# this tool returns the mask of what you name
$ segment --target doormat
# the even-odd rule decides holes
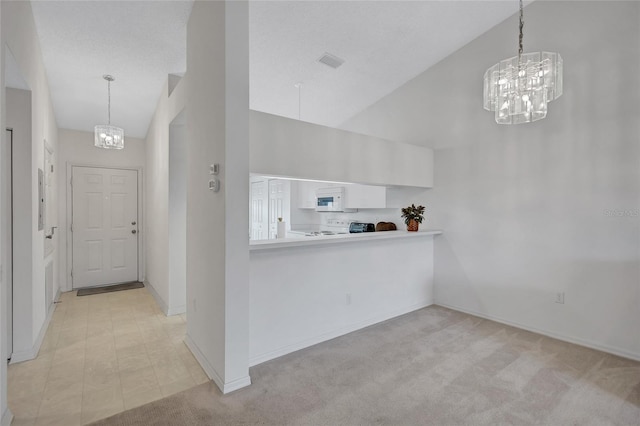
[[[130,282],[121,284],[104,286],[98,287],[87,288],[81,289],[77,291],[77,296],[84,296],[91,295],[100,294],[118,291],[135,289],[140,288],[144,288],[144,284],[141,282]]]

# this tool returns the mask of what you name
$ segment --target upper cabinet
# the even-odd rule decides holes
[[[345,185],[345,196],[346,200],[345,207],[348,208],[363,209],[386,208],[386,187],[365,185],[352,184],[352,185]]]
[[[321,188],[330,186],[329,184],[321,182],[300,181],[296,181],[298,194],[297,205],[298,208],[309,209],[315,209],[316,205],[316,191]]]
[[[386,208],[386,187],[354,184],[345,184],[324,182],[302,181],[295,181],[297,186],[297,200],[296,207],[303,209],[315,209],[316,205],[316,193],[318,189],[332,187],[344,187],[346,202],[344,207],[351,209],[363,209]]]

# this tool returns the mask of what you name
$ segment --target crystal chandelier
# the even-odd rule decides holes
[[[551,52],[537,52],[523,54],[523,2],[520,0],[519,43],[518,56],[503,60],[488,69],[484,76],[484,109],[495,112],[495,119],[498,124],[518,124],[536,121],[545,117],[547,112],[547,103],[561,96],[563,87],[562,74],[563,62],[560,54]]]
[[[103,77],[108,83],[108,125],[95,125],[95,146],[97,147],[109,149],[124,149],[124,129],[110,125],[110,105],[111,101],[110,88],[110,83],[116,79],[110,75],[104,75]]]

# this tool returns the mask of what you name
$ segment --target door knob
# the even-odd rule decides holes
[[[136,225],[137,223],[138,222],[135,221],[131,222],[131,225]]]
[[[131,232],[132,234],[136,234],[137,232],[137,230],[132,230]]]

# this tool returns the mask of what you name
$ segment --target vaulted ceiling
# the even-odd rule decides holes
[[[337,126],[516,12],[518,6],[516,1],[250,1],[250,107],[257,110],[331,126]],[[102,74],[112,74],[117,79],[112,85],[112,123],[124,128],[128,136],[145,137],[167,75],[186,72],[186,25],[193,5],[192,1],[33,1],[33,10],[59,127],[92,131],[95,124],[103,124],[107,118],[107,88]],[[326,52],[345,60],[336,70],[317,61]],[[293,86],[301,81],[300,89]]]

